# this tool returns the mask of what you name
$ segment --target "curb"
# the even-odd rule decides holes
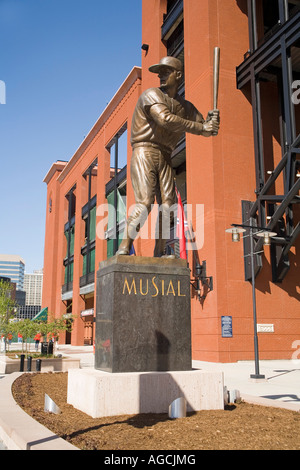
[[[0,407],[0,438],[4,443],[8,450],[80,450],[55,434],[32,418],[23,410],[17,404],[13,397],[11,389],[13,382],[23,373],[13,373],[0,379],[0,394],[1,398]]]

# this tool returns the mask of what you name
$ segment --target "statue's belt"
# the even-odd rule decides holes
[[[132,148],[134,149],[140,147],[149,147],[154,148],[159,150],[163,153],[165,154],[166,153],[170,155],[172,152],[172,150],[171,149],[164,146],[163,145],[150,142],[140,142],[132,144]]]

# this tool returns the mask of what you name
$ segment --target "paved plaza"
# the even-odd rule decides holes
[[[255,366],[254,361],[241,361],[234,363],[212,363],[200,361],[193,361],[193,368],[210,371],[222,371],[224,378],[224,385],[228,391],[238,390],[242,399],[250,403],[283,408],[295,411],[300,411],[300,360],[263,360],[259,362],[260,370],[260,374],[266,376],[264,380],[256,381],[250,378],[251,374],[255,374]],[[70,357],[80,359],[80,368],[94,368],[94,355],[92,346],[83,346],[79,347],[67,345],[59,345],[55,354],[60,354],[64,357]],[[10,350],[18,349],[18,344],[11,344]],[[6,449],[0,438],[0,450]],[[3,373],[0,377],[0,387],[2,379],[6,377]],[[34,350],[34,344],[31,349]]]

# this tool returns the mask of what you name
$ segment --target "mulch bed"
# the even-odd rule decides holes
[[[300,450],[300,413],[277,408],[267,407],[245,403],[233,404],[228,405],[225,410],[202,411],[189,414],[186,418],[176,419],[169,419],[167,414],[152,414],[126,415],[102,418],[92,418],[67,403],[67,373],[48,373],[34,373],[21,375],[13,384],[13,395],[17,403],[30,415],[36,420],[61,437],[83,450]],[[44,401],[45,393],[49,395],[60,408],[62,412],[58,415],[44,412]]]

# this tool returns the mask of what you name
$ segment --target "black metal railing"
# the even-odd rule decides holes
[[[80,277],[80,288],[90,284],[94,283],[95,279],[95,272],[90,272]]]
[[[161,30],[161,34],[162,40],[164,40],[170,35],[172,30],[173,30],[175,25],[177,25],[179,18],[181,18],[183,14],[183,0],[178,0],[173,7],[164,17],[164,21]]]
[[[73,290],[73,282],[67,282],[69,283],[65,283],[62,287],[62,294],[64,294]]]

